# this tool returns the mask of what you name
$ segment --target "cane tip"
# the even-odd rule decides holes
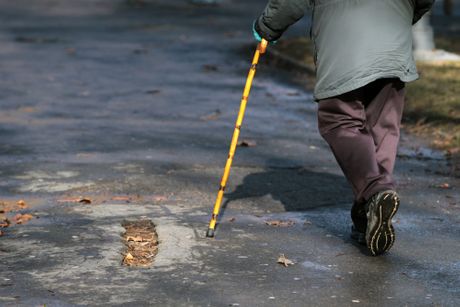
[[[207,232],[206,237],[211,238],[213,238],[215,234],[215,230],[211,228],[209,228]]]

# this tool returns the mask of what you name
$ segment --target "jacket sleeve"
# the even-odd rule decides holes
[[[420,20],[422,16],[430,10],[435,1],[436,0],[412,0],[415,2],[414,9],[414,15],[412,24],[413,23],[414,24]]]
[[[304,16],[307,9],[310,5],[310,0],[270,0],[261,16],[255,21],[255,28],[261,37],[269,41],[274,41],[281,37],[285,30]]]

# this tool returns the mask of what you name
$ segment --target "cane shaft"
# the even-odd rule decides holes
[[[232,164],[238,142],[239,137],[242,123],[244,118],[246,107],[250,93],[258,62],[259,62],[260,54],[264,53],[267,45],[267,41],[262,41],[259,45],[255,53],[253,58],[251,67],[249,71],[240,105],[239,113],[237,118],[228,156],[225,167],[220,186],[215,203],[214,208],[211,219],[209,225],[209,231],[213,232],[215,228],[218,216],[219,215],[226,185],[229,177]]]

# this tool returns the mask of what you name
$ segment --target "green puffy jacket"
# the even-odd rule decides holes
[[[257,32],[264,38],[270,41],[277,40],[288,27],[303,17],[308,8],[312,8],[312,20],[311,37],[314,46],[317,81],[314,96],[319,100],[339,95],[361,87],[377,79],[393,77],[399,78],[404,82],[409,82],[417,79],[418,77],[412,53],[412,24],[419,20],[432,6],[435,0],[270,0],[263,13],[258,19],[255,25]]]

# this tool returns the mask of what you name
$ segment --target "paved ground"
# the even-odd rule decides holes
[[[448,177],[449,168],[441,153],[432,152],[408,135],[404,137],[397,168],[402,207],[395,223],[399,237],[390,254],[375,259],[349,241],[349,213],[351,194],[325,143],[318,137],[311,94],[294,85],[278,70],[262,66],[257,75],[241,138],[257,142],[256,146],[238,150],[229,186],[225,211],[215,239],[204,239],[207,224],[224,163],[253,44],[249,32],[252,19],[261,11],[264,1],[227,1],[220,7],[196,7],[184,1],[152,0],[139,9],[122,1],[96,0],[0,1],[0,107],[0,198],[8,201],[24,199],[33,207],[26,211],[40,217],[24,225],[11,226],[0,240],[0,306],[70,306],[74,305],[267,306],[456,306],[460,305],[459,208],[458,178]],[[147,217],[155,221],[161,242],[155,265],[149,269],[132,269],[121,266],[123,219]],[[289,219],[297,223],[292,227],[278,228],[265,225],[266,220]],[[83,196],[93,199],[92,205],[57,202],[61,199]],[[287,268],[275,263],[282,252],[296,264]],[[128,204],[113,200],[114,196],[130,195],[134,200]],[[435,187],[448,182],[450,190]],[[307,31],[298,27],[292,31]]]

